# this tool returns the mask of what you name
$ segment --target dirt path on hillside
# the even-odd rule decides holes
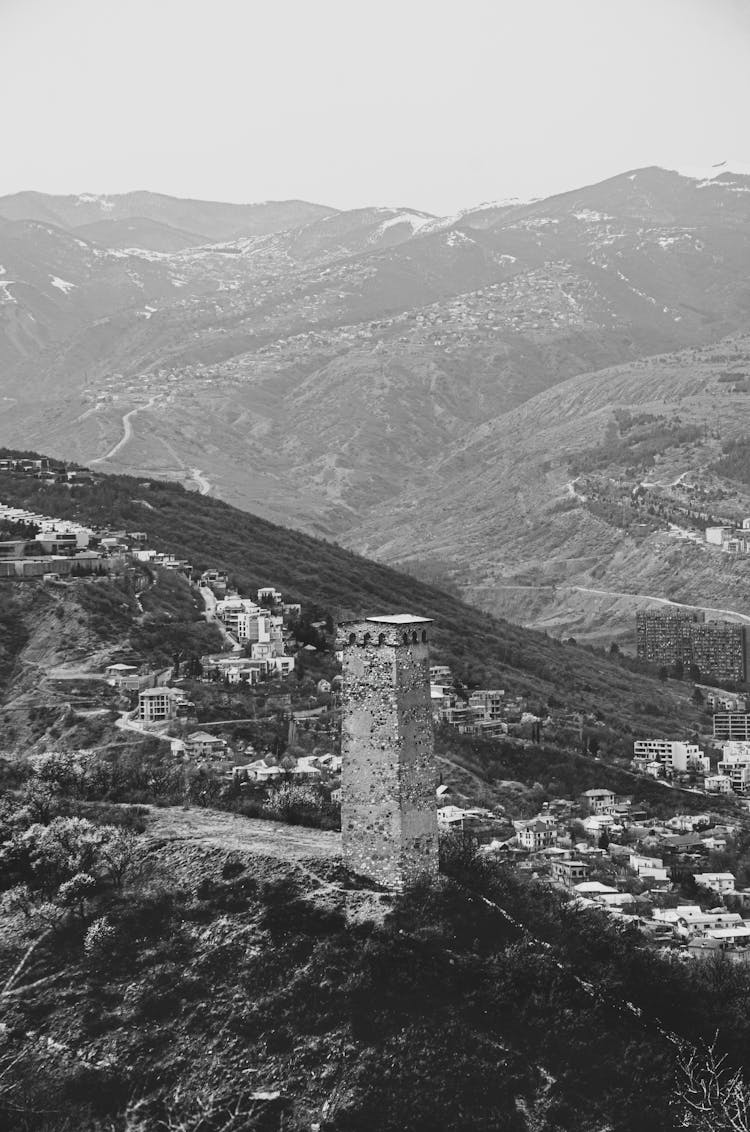
[[[115,454],[131,440],[133,433],[132,419],[137,413],[151,409],[154,405],[157,399],[156,394],[150,398],[147,404],[136,407],[123,414],[122,419],[123,435],[120,439],[105,455],[93,459],[89,461],[90,465],[98,464],[112,459]]]

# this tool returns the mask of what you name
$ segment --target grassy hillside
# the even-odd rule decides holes
[[[172,815],[92,809],[80,817],[49,815],[43,825],[30,812],[31,804],[6,797],[0,817],[0,1008],[4,1025],[0,1054],[0,1125],[24,1132],[305,1132],[317,1124],[325,1132],[664,1132],[671,1128],[726,1129],[716,1093],[703,1124],[683,1124],[691,1095],[679,1066],[681,1048],[695,1042],[706,1079],[705,1041],[715,1041],[731,1068],[748,1069],[747,971],[718,964],[687,965],[641,949],[637,934],[609,923],[603,913],[574,911],[565,898],[543,885],[525,885],[501,865],[480,863],[458,843],[444,845],[441,879],[397,897],[360,886],[327,851],[330,834],[304,857],[279,849],[271,860],[247,841],[232,846],[165,834]]]
[[[748,603],[747,562],[679,536],[691,523],[690,512],[741,517],[750,513],[750,497],[746,480],[749,411],[747,391],[723,379],[728,370],[750,370],[750,337],[741,334],[713,346],[670,353],[574,377],[478,427],[462,446],[447,450],[438,474],[422,483],[406,484],[400,497],[372,510],[359,529],[347,531],[346,541],[361,552],[394,564],[436,560],[470,600],[495,614],[555,634],[609,644],[613,638],[635,652],[634,611],[662,598],[719,609],[744,611]],[[642,509],[631,507],[632,492],[648,487],[649,496]],[[691,531],[699,540],[703,530],[698,520]]]
[[[697,716],[687,688],[674,684],[664,685],[614,659],[528,631],[488,615],[433,586],[326,542],[266,521],[211,498],[191,493],[176,485],[109,475],[96,485],[75,489],[44,485],[32,479],[0,474],[0,500],[83,522],[146,531],[153,546],[189,559],[199,569],[210,566],[226,569],[241,590],[252,593],[260,585],[275,583],[290,599],[302,601],[306,608],[339,616],[412,611],[435,619],[432,652],[435,660],[451,664],[466,684],[505,688],[546,702],[551,696],[573,709],[596,712],[611,726],[646,734],[681,733]]]

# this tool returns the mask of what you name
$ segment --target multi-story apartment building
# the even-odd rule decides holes
[[[441,722],[445,722],[454,727],[462,734],[472,734],[482,718],[482,710],[460,701],[456,704],[439,709],[439,718]]]
[[[257,612],[249,619],[245,639],[259,646],[266,646],[265,655],[270,656],[282,656],[284,652],[283,635],[283,617],[265,612]],[[257,649],[258,655],[262,654],[264,649]]]
[[[745,742],[750,741],[750,714],[744,713],[734,713],[729,712],[713,714],[713,737],[718,740],[727,741],[738,741]]]
[[[551,862],[551,873],[553,879],[569,888],[573,887],[577,884],[583,882],[588,878],[589,868],[587,863],[574,859],[558,859]]]
[[[697,666],[701,673],[709,673],[721,680],[742,682],[746,679],[748,670],[748,636],[746,626],[724,621],[709,621],[702,624],[692,625],[691,636],[692,651],[690,663]]]
[[[139,694],[138,717],[140,721],[148,723],[162,722],[189,715],[194,706],[187,698],[184,690],[168,687],[153,687],[142,690]]]
[[[683,755],[697,754],[701,753],[697,745],[662,739],[644,739],[634,741],[634,757],[641,758],[672,764],[672,760],[676,756],[679,762]]]
[[[701,612],[675,609],[664,611],[642,610],[636,611],[636,638],[638,658],[651,664],[670,667],[679,661],[686,665],[692,663],[690,642],[692,626],[705,623],[705,614]]]
[[[673,743],[665,758],[665,771],[667,776],[677,773],[687,773],[691,771],[704,775],[710,774],[710,760],[697,745],[684,743]]]
[[[722,758],[718,765],[718,773],[730,779],[732,791],[739,794],[746,794],[750,788],[750,742],[736,741],[723,744]]]
[[[449,666],[441,665],[434,665],[430,667],[430,681],[434,684],[448,684],[452,683],[452,674]]]
[[[736,554],[750,554],[750,518],[744,518],[739,526],[735,525],[714,526],[705,528],[705,539],[707,543],[720,547],[725,553]]]
[[[687,669],[695,664],[703,676],[713,676],[716,680],[743,681],[747,678],[749,641],[746,626],[725,621],[706,621],[704,612],[670,609],[666,611],[639,610],[636,614],[636,633],[638,658],[648,663],[668,667],[681,663]]]
[[[555,826],[538,819],[530,822],[517,832],[517,841],[520,846],[530,851],[536,851],[553,846],[557,839]]]
[[[471,693],[468,701],[470,707],[481,708],[484,720],[489,721],[502,720],[504,713],[504,690],[478,690]]]
[[[283,606],[283,596],[275,587],[271,586],[259,588],[257,592],[257,601],[260,606],[275,608]]]
[[[590,813],[594,815],[607,815],[613,812],[615,805],[615,793],[605,788],[595,788],[587,790],[583,793],[582,798]]]
[[[746,713],[748,709],[748,696],[743,693],[732,693],[716,689],[708,689],[705,694],[706,707],[716,712],[739,713]]]
[[[259,607],[252,600],[234,596],[216,602],[216,613],[228,630],[239,640],[251,639],[251,633],[260,613]]]

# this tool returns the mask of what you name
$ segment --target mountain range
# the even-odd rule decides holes
[[[653,417],[715,427],[701,451],[668,450],[676,475],[714,462],[723,440],[743,438],[744,393],[720,381],[730,359],[742,369],[750,311],[750,176],[724,166],[697,178],[653,166],[543,200],[482,206],[443,219],[413,208],[368,208],[344,212],[295,200],[246,206],[179,200],[150,193],[66,198],[28,192],[0,199],[0,443],[32,447],[115,471],[175,479],[279,522],[323,535],[385,560],[449,576],[473,601],[528,624],[595,637],[624,630],[633,608],[620,592],[704,602],[707,577],[715,606],[735,608],[744,591],[735,564],[709,562],[696,545],[658,530],[639,540],[595,516],[576,490],[570,461],[611,435],[614,410],[636,407]]]

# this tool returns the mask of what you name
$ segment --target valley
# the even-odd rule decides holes
[[[673,353],[571,379],[479,429],[441,461],[440,480],[448,484],[437,501],[431,491],[413,489],[375,512],[356,534],[355,545],[367,553],[406,565],[411,558],[435,563],[480,605],[530,625],[591,640],[615,639],[631,648],[635,605],[668,600],[745,615],[750,597],[747,557],[729,555],[704,541],[703,528],[728,516],[738,519],[750,513],[748,485],[717,473],[723,449],[747,435],[750,419],[747,397],[721,378],[728,369],[740,371],[750,358],[749,340],[738,336],[714,346]],[[388,540],[381,538],[388,514]]]
[[[750,233],[747,176],[722,169],[703,181],[651,167],[542,201],[476,209],[443,219],[411,209],[372,208],[343,212],[297,202],[238,207],[137,194],[119,198],[45,198],[33,193],[0,200],[0,252],[4,297],[0,307],[0,359],[4,364],[0,443],[29,446],[106,470],[170,480],[379,558],[447,580],[484,608],[554,633],[630,645],[633,602],[644,596],[743,611],[745,566],[698,545],[678,506],[680,482],[708,476],[701,489],[735,517],[750,510],[747,488],[711,471],[727,443],[747,435],[748,297],[744,270]],[[653,495],[672,495],[672,511],[637,527],[615,513],[640,484]],[[662,423],[641,451],[617,434],[619,413],[647,414]]]

